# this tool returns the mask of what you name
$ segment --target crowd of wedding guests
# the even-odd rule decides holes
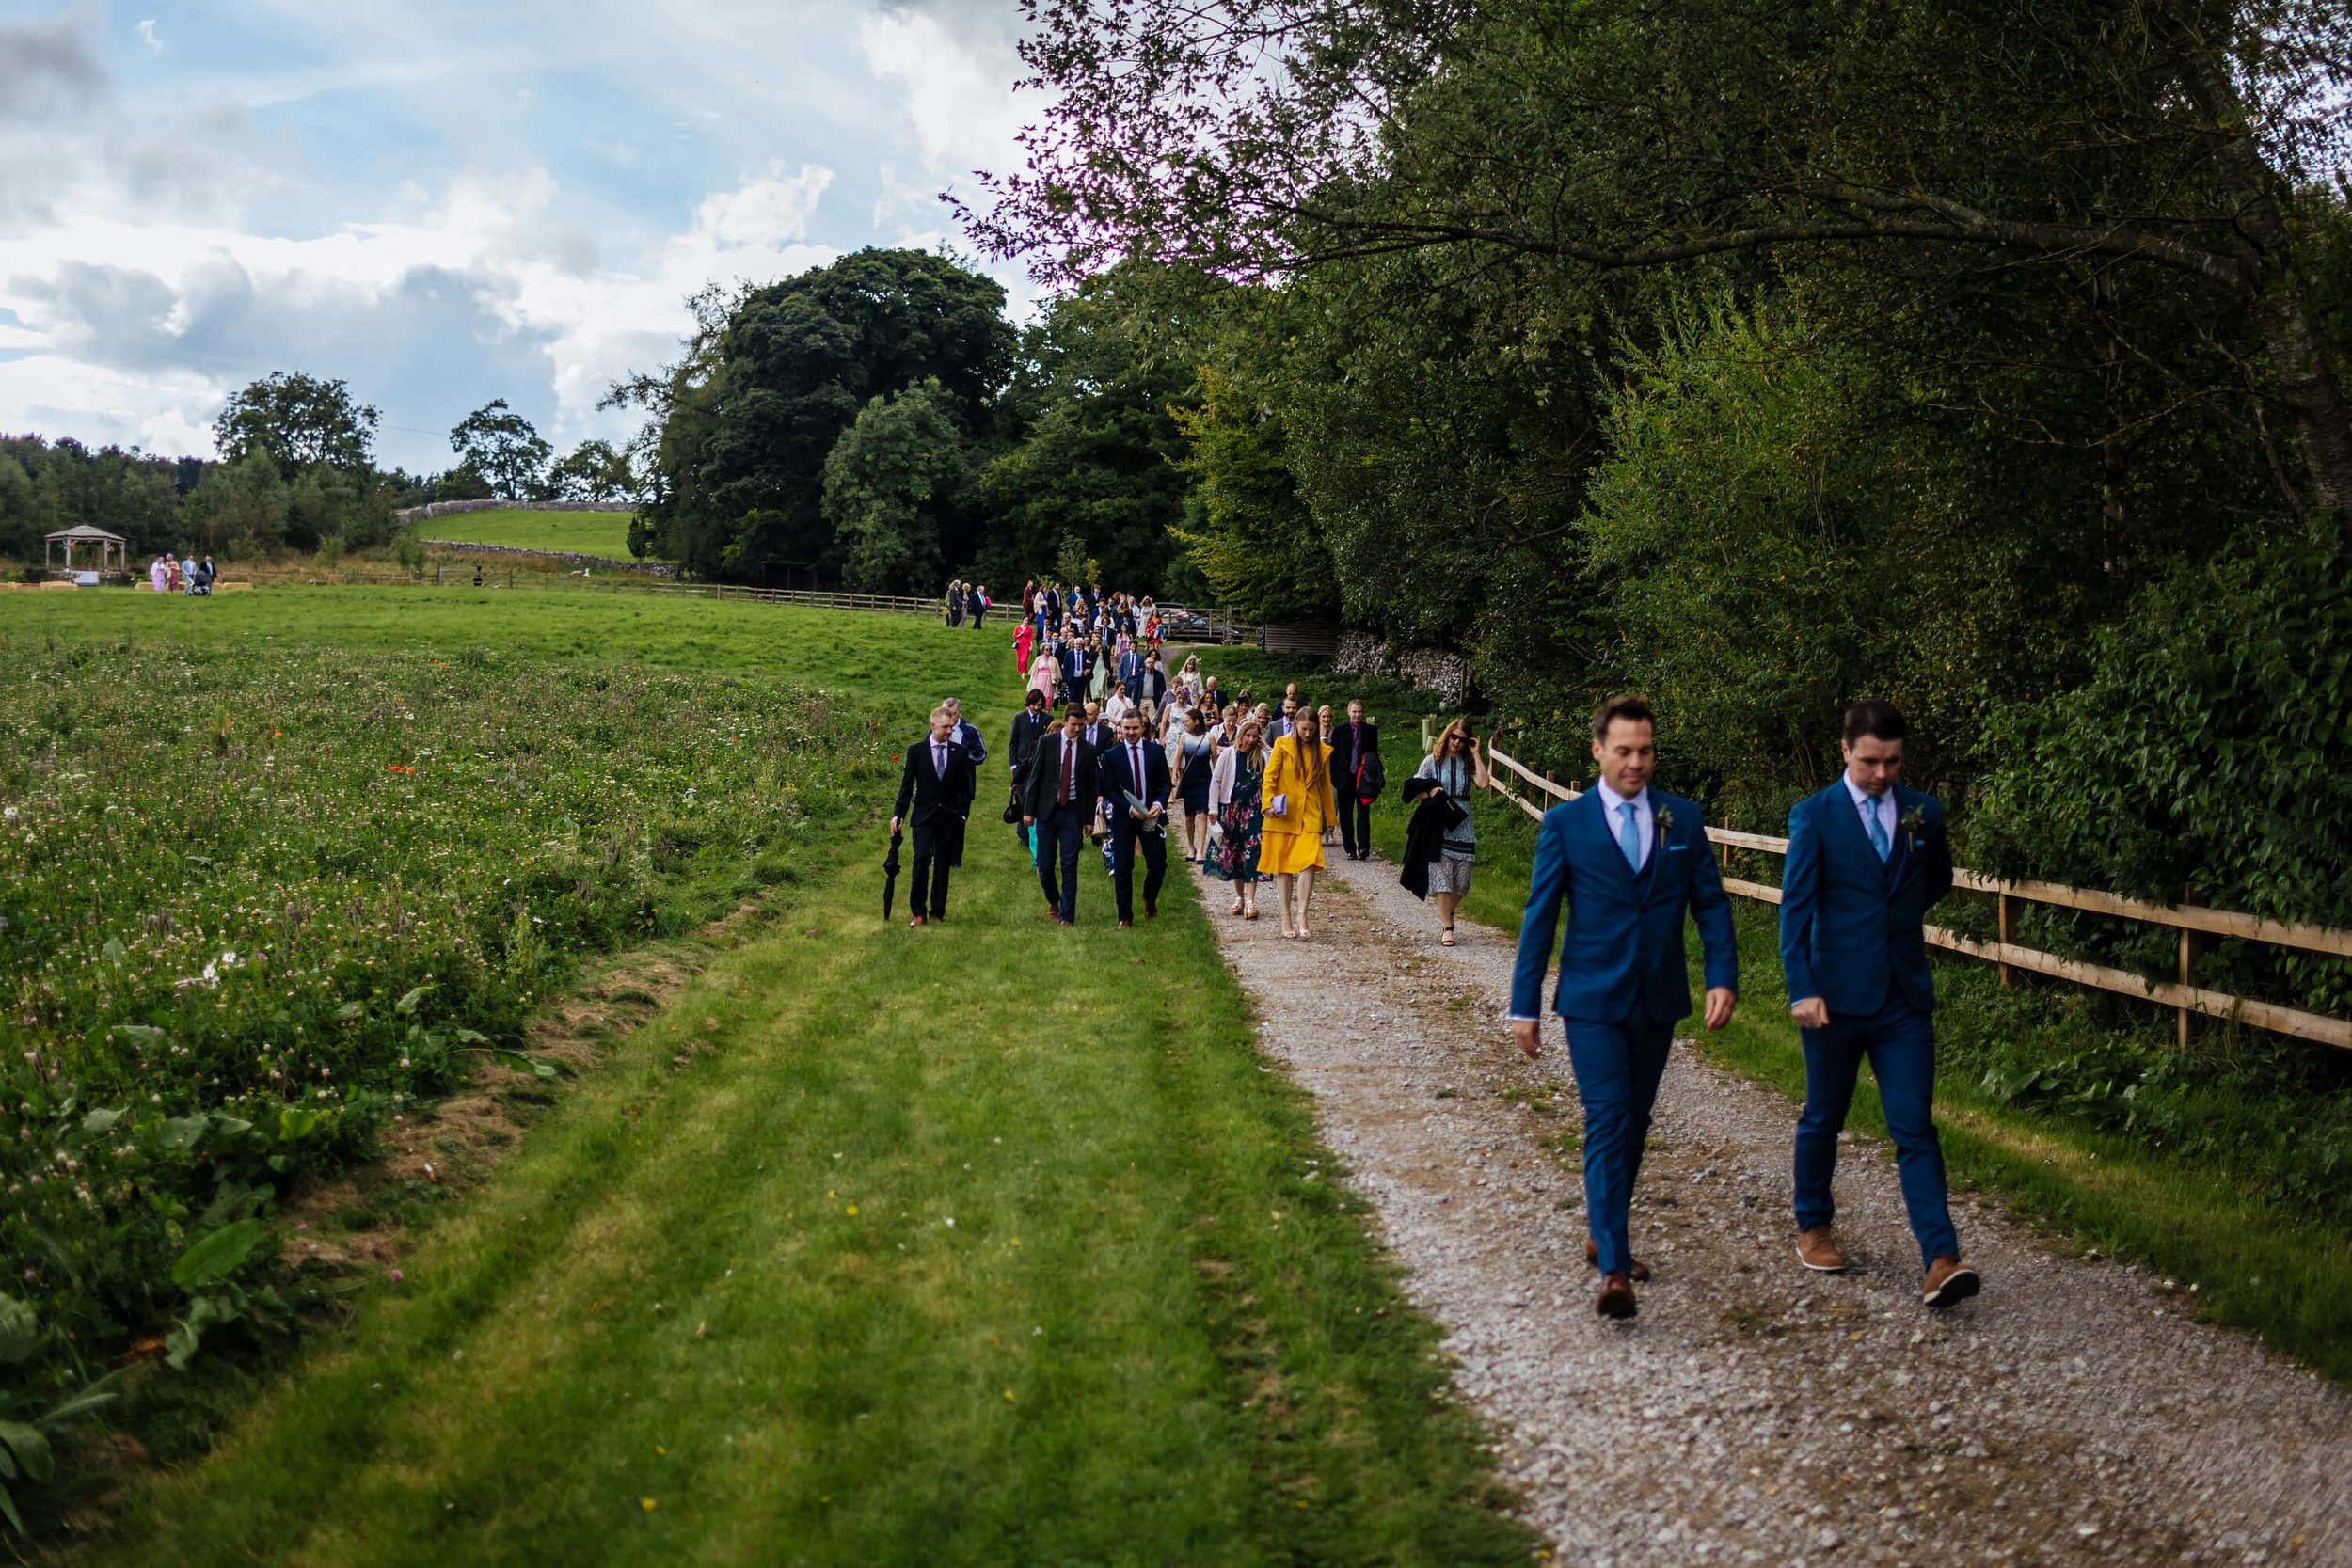
[[[1140,862],[1142,918],[1155,917],[1173,832],[1185,858],[1229,886],[1233,918],[1257,920],[1261,888],[1271,882],[1284,939],[1311,942],[1314,886],[1332,847],[1352,859],[1370,858],[1370,806],[1386,786],[1377,731],[1357,701],[1343,715],[1303,702],[1294,682],[1279,695],[1224,689],[1193,655],[1170,671],[1161,652],[1162,614],[1151,598],[1049,583],[1025,587],[1026,616],[1015,634],[1015,664],[1027,688],[1009,747],[1009,800],[1005,813],[1037,868],[1043,898],[1062,924],[1075,921],[1078,868],[1089,844],[1099,844],[1122,927],[1136,919],[1134,880]]]
[[[1357,700],[1341,715],[1301,700],[1295,682],[1279,695],[1223,691],[1194,657],[1167,671],[1152,600],[1053,584],[1027,586],[1014,642],[1025,702],[1010,731],[1006,822],[1016,830],[1052,919],[1073,926],[1089,844],[1099,845],[1121,928],[1134,924],[1139,863],[1142,919],[1155,918],[1173,830],[1186,858],[1230,887],[1232,917],[1256,920],[1260,887],[1273,882],[1284,939],[1313,942],[1312,898],[1332,841],[1351,860],[1371,857],[1370,808],[1387,785],[1377,730]],[[1728,900],[1697,803],[1652,787],[1657,721],[1645,700],[1630,693],[1601,704],[1591,719],[1595,785],[1543,816],[1513,973],[1510,1032],[1528,1057],[1543,1054],[1544,990],[1563,914],[1567,926],[1551,1000],[1582,1102],[1588,1262],[1600,1274],[1599,1315],[1629,1319],[1651,1267],[1630,1251],[1629,1201],[1674,1037],[1692,1010],[1684,927],[1701,935],[1705,1027],[1724,1028],[1738,1004],[1741,969]],[[1897,1154],[1902,1196],[1923,1263],[1922,1304],[1947,1308],[1979,1292],[1977,1271],[1962,1261],[1933,1118],[1933,997],[1923,916],[1954,884],[1948,841],[1938,801],[1899,783],[1908,724],[1891,704],[1868,698],[1846,715],[1841,777],[1792,811],[1780,904],[1780,965],[1806,1062],[1806,1101],[1794,1136],[1796,1262],[1808,1271],[1843,1273],[1849,1262],[1834,1228],[1836,1150],[1862,1064],[1869,1063]],[[1436,906],[1446,947],[1476,862],[1475,798],[1493,782],[1468,720],[1440,729],[1402,794],[1411,808],[1399,880]],[[987,747],[952,701],[933,712],[928,741],[909,751],[893,827],[916,822],[914,926],[939,919]]]

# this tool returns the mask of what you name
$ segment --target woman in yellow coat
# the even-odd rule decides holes
[[[1293,733],[1276,742],[1260,788],[1264,810],[1260,870],[1274,877],[1279,896],[1283,937],[1312,940],[1307,918],[1317,872],[1327,864],[1321,842],[1325,827],[1336,820],[1337,807],[1329,763],[1330,747],[1324,743],[1317,716],[1303,705],[1295,717]]]

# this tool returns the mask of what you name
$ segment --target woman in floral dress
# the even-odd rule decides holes
[[[1216,831],[1203,865],[1210,875],[1233,884],[1233,902],[1230,912],[1250,921],[1259,917],[1254,897],[1258,884],[1265,879],[1259,866],[1263,827],[1262,784],[1268,755],[1260,723],[1253,718],[1241,722],[1235,745],[1222,750],[1213,768],[1208,811]]]

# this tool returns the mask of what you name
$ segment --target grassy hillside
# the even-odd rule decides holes
[[[628,513],[575,512],[500,509],[427,519],[417,525],[420,536],[429,540],[588,554],[616,560],[628,561],[628,534],[631,517]]]

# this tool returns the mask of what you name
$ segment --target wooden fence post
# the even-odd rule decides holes
[[[2183,986],[2194,986],[2197,964],[2202,947],[2199,933],[2185,927],[2179,931],[2177,978]],[[2176,1047],[2185,1053],[2190,1046],[2195,1011],[2184,1005],[2176,1009]],[[2203,905],[2202,897],[2194,887],[2184,890],[2181,902],[2185,905]]]
[[[2018,935],[2017,902],[2010,894],[2004,893],[1997,895],[1997,940],[2004,944],[2015,944]],[[1998,984],[2004,987],[2012,987],[2015,982],[2015,972],[2011,965],[2002,963],[1997,966]]]

